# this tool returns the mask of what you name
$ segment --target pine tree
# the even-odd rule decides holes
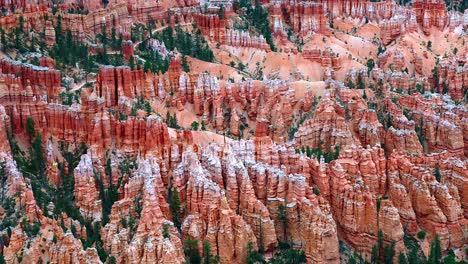
[[[113,256],[109,256],[109,264],[116,264],[117,262],[116,263],[116,258]]]
[[[189,73],[190,71],[189,65],[188,65],[186,56],[184,54],[182,57],[181,65],[183,69],[186,73]]]
[[[262,222],[260,218],[259,220],[259,239],[258,241],[259,253],[263,254],[264,252],[264,247],[263,243],[264,243],[263,239]]]
[[[436,235],[431,243],[430,252],[430,253],[427,264],[437,264],[441,263],[442,253],[441,247],[441,243],[439,238],[438,235]]]
[[[188,259],[190,264],[200,264],[201,262],[201,258],[200,254],[198,250],[198,242],[197,240],[187,239],[184,244],[184,253]]]
[[[164,238],[168,238],[170,237],[169,226],[170,228],[169,223],[168,225],[167,223],[163,225],[163,228],[162,233]]]
[[[44,153],[42,145],[42,138],[40,134],[36,134],[36,136],[32,144],[30,152],[31,154],[31,158],[32,168],[37,172],[39,180],[40,179],[44,179],[45,175],[45,166]]]
[[[170,209],[173,219],[174,223],[176,227],[180,228],[181,223],[180,214],[181,204],[179,194],[177,189],[175,188],[173,188],[172,195],[170,202]]]
[[[389,112],[387,116],[387,128],[393,127],[392,126],[392,118],[390,112]]]
[[[278,207],[278,217],[277,215],[278,220],[282,223],[283,227],[283,236],[286,241],[288,240],[287,237],[287,216],[286,207],[282,204],[281,203]]]
[[[457,263],[455,254],[453,250],[449,250],[449,251],[446,257],[444,258],[443,263],[446,264],[455,264]]]
[[[199,123],[197,121],[193,121],[191,124],[191,130],[197,131],[199,126]]]
[[[203,245],[203,256],[204,256],[203,260],[203,264],[215,264],[219,263],[219,256],[213,256],[211,253],[211,246],[209,242],[205,241]]]
[[[262,254],[261,254],[253,248],[253,244],[252,242],[248,242],[247,247],[247,256],[246,263],[249,264],[264,263],[265,261]]]
[[[380,263],[380,257],[381,259],[380,250],[382,249],[383,245],[383,234],[382,230],[379,230],[377,240],[377,244],[372,247],[371,259],[371,263]]]
[[[418,252],[416,247],[412,247],[408,255],[408,263],[411,264],[420,264],[420,261],[418,256]]]
[[[133,55],[131,56],[130,56],[129,60],[129,64],[130,68],[132,71],[135,70],[135,63]]]
[[[346,83],[346,86],[350,88],[350,89],[354,89],[355,87],[354,83],[350,80]]]
[[[378,263],[379,257],[379,249],[377,245],[374,245],[372,248],[371,259],[371,263],[375,264]]]
[[[35,124],[34,120],[30,117],[27,117],[26,121],[26,125],[25,129],[27,134],[28,134],[30,141],[33,139],[36,133],[35,130]]]
[[[224,5],[221,5],[218,11],[218,15],[219,19],[220,20],[224,19],[224,14],[225,10]]]
[[[335,146],[335,151],[334,151],[332,159],[335,160],[339,158],[339,156],[341,147],[339,144]]]
[[[1,197],[0,201],[3,202],[4,198],[4,193],[6,190],[5,186],[7,178],[7,176],[5,172],[6,166],[4,161],[2,162],[0,162],[0,191]]]
[[[359,73],[358,76],[358,87],[359,89],[363,89],[365,88],[365,84],[361,73]]]
[[[170,114],[168,110],[166,113],[166,117],[165,120],[167,125],[170,126],[171,120],[172,119]]]
[[[408,261],[405,254],[401,252],[400,252],[399,256],[398,260],[399,258],[399,264],[408,264]]]
[[[119,49],[120,47],[117,39],[115,27],[112,27],[111,34],[111,45],[113,49]]]
[[[393,264],[393,259],[395,255],[395,241],[392,241],[392,243],[386,246],[385,245],[384,252],[384,263],[387,264]]]
[[[440,169],[438,164],[436,164],[435,167],[434,171],[434,175],[437,181],[440,182],[441,178],[441,176]]]
[[[367,61],[368,73],[370,73],[374,67],[375,65],[375,63],[373,59],[372,58]]]
[[[430,50],[431,50],[432,46],[432,41],[428,41],[427,44],[427,49]]]
[[[2,44],[3,51],[6,51],[8,48],[8,44],[6,36],[4,29],[0,27],[0,31],[1,37],[0,35],[1,40],[1,44]]]
[[[448,84],[445,82],[443,84],[443,94],[448,94],[449,90]]]

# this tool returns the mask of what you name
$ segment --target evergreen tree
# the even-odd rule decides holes
[[[431,50],[432,46],[432,41],[428,41],[427,44],[427,49],[430,50]]]
[[[8,42],[6,36],[6,34],[3,28],[0,27],[0,35],[3,52],[4,50],[5,52],[8,48]]]
[[[25,129],[27,134],[28,134],[30,140],[32,140],[34,137],[36,133],[35,128],[35,124],[34,120],[30,117],[27,117],[26,121],[26,125]]]
[[[129,60],[129,64],[130,68],[132,71],[135,70],[135,63],[133,55],[131,56],[130,56]]]
[[[264,263],[265,261],[262,254],[261,254],[253,248],[253,244],[252,242],[248,242],[247,249],[247,256],[246,263],[249,264]]]
[[[335,146],[335,150],[333,154],[332,160],[335,160],[339,158],[339,156],[341,147],[339,144]]]
[[[372,247],[371,258],[371,263],[375,264],[380,263],[380,257],[381,259],[380,251],[383,247],[383,234],[382,230],[379,230],[377,240],[377,244]],[[387,254],[390,253],[391,253],[389,249]],[[386,250],[387,249],[383,250],[386,251]]]
[[[421,263],[419,259],[418,252],[417,248],[416,247],[412,247],[409,252],[408,257],[408,263],[411,264],[419,264]]]
[[[365,84],[361,73],[359,73],[358,76],[358,87],[359,89],[363,89],[365,88]]]
[[[391,127],[392,127],[392,118],[390,112],[389,112],[387,116],[387,129]]]
[[[174,113],[172,119],[172,123],[171,127],[174,128],[178,129],[179,128],[180,128],[178,124],[178,122],[177,118],[176,113]]]
[[[166,116],[165,120],[167,125],[170,126],[172,121],[172,118],[169,111],[166,112]]]
[[[203,260],[203,264],[215,264],[219,263],[219,256],[213,256],[211,253],[211,246],[209,242],[205,241],[203,245],[203,256],[204,256]]]
[[[278,217],[277,215],[278,220],[282,223],[283,227],[283,236],[286,241],[288,240],[287,237],[287,216],[286,207],[282,204],[281,203],[278,207]]]
[[[163,227],[162,233],[164,238],[168,238],[170,237],[169,226],[170,228],[169,224],[164,224]]]
[[[224,18],[225,13],[224,15],[225,10],[224,5],[221,5],[218,11],[218,16],[220,20],[223,20]]]
[[[434,90],[437,89],[437,92],[439,92],[439,74],[437,68],[437,66],[436,66],[432,69],[433,78],[435,86],[434,84]],[[436,65],[438,64],[438,61],[437,63]],[[434,92],[434,91],[430,91],[433,92]]]
[[[422,94],[426,93],[425,92],[425,88],[422,84],[418,83],[416,85],[416,90]]]
[[[199,123],[195,121],[194,120],[191,124],[191,130],[197,131],[199,126]]]
[[[384,251],[384,263],[387,264],[393,264],[393,259],[395,255],[395,241],[392,241],[390,245],[385,246]]]
[[[401,252],[400,252],[399,256],[398,260],[399,258],[399,264],[408,264],[408,261],[405,254]]]
[[[187,239],[184,244],[184,253],[185,255],[188,259],[190,264],[200,264],[201,262],[201,258],[200,254],[198,250],[198,242],[197,240]]]
[[[295,264],[306,263],[306,257],[303,251],[296,250],[294,249],[288,244],[280,241],[278,249],[275,255],[272,259],[270,259],[268,263],[275,264]]]
[[[350,88],[350,89],[354,89],[355,87],[354,83],[350,80],[346,83],[346,86]]]
[[[103,45],[107,45],[108,44],[107,31],[107,26],[108,25],[104,24],[101,30],[101,34],[99,34],[100,40]]]
[[[4,199],[4,195],[5,189],[6,191],[5,185],[7,178],[7,176],[5,172],[6,166],[4,161],[2,162],[0,162],[0,187],[1,193],[0,191],[1,196],[0,200],[2,203]]]
[[[263,254],[264,252],[264,246],[262,226],[262,222],[260,218],[259,220],[259,239],[258,241],[259,253]]]
[[[188,65],[186,56],[184,54],[182,57],[181,65],[183,69],[186,73],[189,73],[190,71],[189,65]]]
[[[109,256],[109,264],[116,264],[117,262],[116,263],[116,258],[113,256]]]
[[[419,231],[417,234],[417,238],[421,240],[424,240],[426,236],[426,232],[423,230]],[[436,168],[438,165],[439,164],[436,164]]]
[[[119,50],[121,47],[121,41],[120,43],[118,38],[117,40],[116,30],[115,27],[112,27],[111,34],[111,47],[115,50]]]
[[[145,62],[143,68],[144,72],[152,71],[152,66],[150,61],[149,60],[145,60]]]
[[[373,59],[372,58],[367,61],[368,73],[370,73],[375,66],[375,63]]]
[[[434,175],[437,181],[440,182],[441,178],[441,176],[440,169],[438,164],[436,164],[435,167],[434,171]]]
[[[371,258],[371,263],[374,264],[378,263],[379,259],[379,249],[377,245],[375,245],[372,247]]]
[[[448,252],[447,256],[444,258],[443,263],[446,264],[457,264],[456,257],[454,252],[451,248]]]
[[[179,194],[177,189],[173,187],[172,196],[170,200],[170,209],[173,219],[174,223],[176,227],[180,228],[181,222],[181,217],[180,212],[181,206]]]
[[[430,252],[428,260],[428,264],[437,264],[441,263],[442,256],[441,243],[439,237],[436,235],[431,243],[430,250]]]
[[[448,94],[449,90],[448,84],[445,82],[443,84],[443,94]]]
[[[32,144],[30,152],[31,156],[32,168],[33,166],[34,171],[36,171],[38,175],[37,175],[40,180],[44,179],[45,175],[45,165],[44,153],[42,143],[42,138],[40,134],[36,134],[36,136]]]

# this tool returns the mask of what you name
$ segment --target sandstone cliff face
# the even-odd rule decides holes
[[[426,34],[429,34],[429,31],[432,26],[442,29],[448,24],[448,16],[446,7],[445,2],[441,1],[427,1],[421,0],[423,1],[416,1],[413,6],[413,8],[416,14],[418,23],[422,26],[423,30]]]
[[[0,60],[0,67],[2,74],[11,74],[16,76],[20,75],[22,77],[18,79],[20,87],[25,87],[22,89],[31,89],[34,96],[38,97],[45,94],[51,100],[56,98],[61,86],[61,81],[60,72],[46,67],[40,67],[28,64],[23,64],[19,62],[7,59]],[[9,76],[4,76],[6,84],[8,85],[15,80]],[[17,89],[13,88],[13,91],[17,92]]]

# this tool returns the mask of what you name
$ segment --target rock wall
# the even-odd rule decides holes
[[[413,3],[413,10],[415,11],[418,23],[422,28],[424,33],[428,34],[432,26],[436,27],[441,30],[442,30],[447,26],[449,21],[449,17],[447,11],[444,1],[434,1],[420,0]]]
[[[38,98],[46,94],[48,100],[52,100],[56,99],[58,94],[61,89],[61,75],[59,71],[45,67],[41,67],[29,64],[25,64],[15,61],[7,59],[0,60],[0,68],[5,85],[9,86],[8,90],[12,90],[12,92],[16,92],[17,89],[32,90],[32,95]],[[5,76],[6,73],[7,75],[22,76],[19,78],[15,78],[11,76]]]

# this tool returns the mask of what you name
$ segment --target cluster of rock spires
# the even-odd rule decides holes
[[[250,241],[255,249],[261,248],[268,254],[276,253],[280,241],[288,241],[297,249],[304,251],[308,263],[341,263],[340,243],[344,243],[369,260],[381,232],[385,245],[395,242],[396,252],[405,252],[404,237],[425,230],[429,239],[439,236],[443,251],[466,247],[468,222],[468,111],[465,105],[456,103],[464,100],[468,89],[467,49],[441,59],[433,72],[439,78],[427,77],[421,57],[416,52],[408,59],[399,49],[389,49],[378,57],[380,66],[347,72],[345,82],[363,83],[363,89],[350,89],[331,77],[324,78],[326,89],[321,98],[315,97],[314,87],[307,87],[304,92],[294,88],[292,80],[264,79],[222,80],[207,72],[183,72],[181,56],[174,51],[167,73],[159,74],[123,66],[101,66],[91,87],[82,87],[71,105],[63,104],[60,71],[53,69],[54,62],[47,58],[41,61],[42,67],[7,59],[0,60],[0,163],[4,165],[5,180],[2,184],[2,197],[13,199],[13,208],[25,222],[0,231],[0,251],[7,263],[101,263],[99,251],[103,250],[118,263],[185,263],[184,244],[189,238],[198,241],[198,250],[203,253],[203,242],[210,242],[212,255],[219,255],[220,263],[245,263]],[[312,32],[328,36],[332,30],[327,21],[344,16],[375,21],[381,29],[381,40],[384,45],[419,27],[429,35],[432,28],[453,30],[467,25],[466,20],[448,13],[443,1],[416,1],[411,11],[392,2],[329,1],[260,1],[269,3],[272,30],[277,38],[287,37],[286,23],[297,34],[305,38]],[[74,204],[83,222],[64,212],[54,218],[51,214],[55,205],[51,202],[45,211],[34,193],[30,176],[23,172],[10,144],[13,136],[26,139],[29,119],[34,121],[36,131],[42,135],[42,145],[46,151],[46,179],[52,186],[60,186],[66,180],[62,176],[73,177]],[[104,9],[99,1],[83,1],[88,14],[62,14],[63,28],[70,29],[75,37],[84,39],[86,35],[98,33],[105,26],[129,33],[134,22],[148,23],[150,19],[165,19],[162,1],[120,1],[114,0]],[[228,18],[220,19],[215,11],[195,11],[199,1],[176,1],[172,10],[180,19],[178,23],[194,21],[209,41],[239,48],[272,51],[263,36],[229,28]],[[51,45],[56,41],[52,22],[42,18],[49,9],[44,1],[2,1],[1,7],[24,8],[23,18],[25,29],[44,32]],[[303,50],[301,57],[337,72],[343,67],[343,59],[332,50],[315,48]],[[189,111],[208,131],[169,128],[167,120],[153,110],[161,107],[179,117]],[[88,147],[77,159],[75,166],[59,167],[67,159],[57,145],[78,146],[82,143]],[[0,18],[1,26],[8,31],[19,23],[19,12]],[[123,44],[123,55],[127,61],[134,55],[134,44],[129,40]],[[99,233],[100,243],[84,246],[91,229]],[[181,207],[175,215],[171,206],[172,192],[178,192]],[[116,198],[107,212],[107,199],[102,192],[114,189]],[[166,57],[169,53],[163,44],[153,41],[149,45]],[[133,110],[139,100],[147,101],[153,111]],[[29,237],[28,225],[38,225],[37,236]],[[286,207],[286,219],[279,219],[279,209]],[[65,11],[75,1],[65,1],[60,8]],[[226,17],[233,15],[230,5],[225,6]],[[0,220],[9,216],[1,205]],[[403,71],[411,64],[414,74]],[[419,84],[426,92],[415,91]],[[106,222],[100,229],[94,226]]]
[[[36,95],[31,86],[46,88],[32,78],[32,84],[16,95],[7,94],[2,97],[3,120],[11,119],[17,134],[25,128],[25,116],[31,116],[47,138],[75,143],[83,141],[90,147],[75,169],[75,204],[85,219],[99,222],[102,217],[102,207],[93,170],[102,171],[107,149],[115,149],[118,153],[138,155],[138,167],[119,189],[119,199],[112,207],[111,219],[101,232],[105,248],[120,262],[139,261],[165,263],[170,259],[176,263],[184,261],[181,238],[172,224],[165,191],[171,183],[179,192],[183,208],[182,234],[184,239],[191,238],[211,243],[213,253],[219,255],[222,263],[242,263],[246,256],[247,242],[251,241],[258,246],[260,236],[266,251],[276,249],[277,239],[286,236],[303,251],[311,263],[331,263],[339,261],[338,236],[367,256],[376,242],[378,230],[382,230],[386,242],[397,241],[397,248],[402,249],[404,226],[411,235],[422,229],[440,237],[444,248],[464,246],[467,210],[465,198],[467,166],[464,156],[467,150],[466,108],[454,107],[449,98],[435,96],[407,95],[400,98],[399,105],[411,111],[414,120],[408,120],[400,108],[390,100],[385,101],[393,125],[385,132],[374,110],[368,109],[358,90],[332,88],[319,103],[313,117],[302,124],[295,136],[297,146],[285,145],[274,131],[259,131],[263,122],[290,123],[287,119],[299,106],[307,112],[307,102],[290,100],[285,84],[268,83],[227,84],[222,89],[217,81],[206,75],[201,75],[191,91],[179,89],[179,95],[165,100],[179,100],[178,104],[193,104],[196,113],[213,119],[213,126],[223,123],[205,111],[213,103],[212,110],[220,106],[220,101],[232,102],[233,116],[241,114],[257,121],[255,137],[248,141],[227,139],[225,144],[198,145],[193,140],[193,132],[186,131],[174,137],[160,117],[153,115],[146,118],[134,117],[121,121],[104,110],[104,106],[112,97],[81,92],[82,105],[67,107],[34,99]],[[53,233],[60,238],[40,254],[41,239],[37,238],[25,253],[25,260],[54,259],[59,258],[57,250],[75,250],[80,258],[96,260],[96,251],[84,251],[71,233],[60,233],[57,221],[46,217],[36,205],[32,193],[12,159],[8,146],[4,146],[2,160],[6,162],[9,194],[19,193],[29,221],[40,221],[44,236]],[[343,149],[338,159],[328,164],[295,152],[302,147],[329,149],[339,145]],[[117,97],[137,97],[125,90],[134,87],[138,93],[148,88],[147,82],[135,83],[123,81],[112,88],[103,79],[98,87],[118,91]],[[121,224],[121,219],[133,214],[135,197],[141,194],[143,208],[134,234]],[[6,259],[13,260],[15,254],[22,246],[24,234],[18,226],[4,250]],[[276,216],[280,203],[287,207],[287,230],[283,232]],[[425,153],[413,128],[420,120],[424,120],[423,133],[427,144]],[[243,101],[255,101],[258,94],[275,99],[249,109],[242,105]],[[443,181],[437,182],[433,175],[433,164],[439,164]],[[263,105],[269,105],[285,115],[265,114]],[[106,76],[109,69],[115,74],[127,68],[102,68],[99,76]],[[170,224],[170,239],[162,237],[162,226]],[[118,169],[105,185],[118,181]],[[151,89],[149,99],[164,100]],[[7,142],[5,122],[2,126],[2,136]],[[16,91],[23,86],[17,85],[8,90]],[[350,121],[346,118],[345,109],[349,109]],[[80,230],[86,228],[70,220]],[[314,193],[313,188],[318,188],[320,195]],[[9,87],[4,81],[2,91]],[[50,165],[47,173],[55,172]],[[228,122],[233,127],[235,119]],[[281,144],[274,143],[272,137]]]

